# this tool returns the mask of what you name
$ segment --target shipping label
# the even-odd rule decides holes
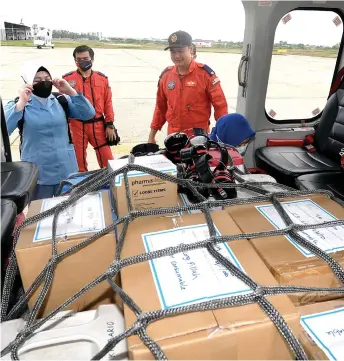
[[[282,202],[283,207],[292,220],[294,224],[314,224],[337,220],[337,218],[314,202],[309,199],[294,201]],[[298,234],[311,243],[327,253],[338,252],[336,251],[344,250],[344,226],[333,226],[335,227],[321,228],[298,232]],[[273,205],[263,205],[261,206],[256,206],[257,210],[277,229],[281,229],[287,226]],[[289,235],[285,237],[306,257],[312,257],[315,255],[295,242]]]
[[[236,277],[231,275],[227,268],[210,255],[210,253],[204,248],[194,250],[163,257],[156,259],[150,261],[150,266],[162,309],[166,309],[193,304],[250,292],[252,290]],[[179,245],[196,243],[205,240],[210,237],[207,224],[201,224],[192,226],[177,228],[164,231],[145,234],[142,235],[143,240],[146,251],[150,252],[170,247],[174,247]],[[225,243],[219,243],[214,246],[220,253],[237,267],[243,271],[242,267],[229,246]],[[218,236],[221,234],[217,231]]]
[[[341,360],[344,355],[344,307],[333,310],[305,316],[301,317],[301,324],[306,331],[320,349],[322,349],[329,359],[333,361]]]
[[[72,206],[66,209],[59,214],[57,225],[56,237],[63,237],[92,232],[97,232],[105,228],[105,222],[102,198],[102,193],[100,192],[86,195],[80,199]],[[34,236],[33,242],[38,242],[52,239],[52,229],[53,215],[38,222]],[[41,213],[54,207],[58,204],[68,199],[68,196],[50,198],[42,201]]]

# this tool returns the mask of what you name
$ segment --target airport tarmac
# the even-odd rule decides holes
[[[121,145],[113,148],[113,153],[118,156],[128,153],[134,144],[146,142],[154,109],[158,78],[162,70],[171,63],[168,52],[157,50],[113,49],[95,49],[95,56],[94,69],[103,72],[108,76],[112,90],[116,125],[121,137]],[[333,74],[336,59],[299,56],[273,56],[266,106],[268,112],[271,108],[281,117],[287,118],[298,117],[309,117],[314,109],[318,108],[322,109],[325,104]],[[28,60],[39,59],[50,70],[53,77],[59,77],[68,72],[75,69],[71,48],[40,49],[23,47],[2,47],[0,49],[0,93],[4,103],[18,96],[18,89],[24,84],[20,76],[23,63]],[[220,78],[228,103],[230,112],[235,112],[238,87],[238,67],[241,55],[237,54],[199,52],[197,61],[208,64]],[[13,155],[14,160],[19,160],[17,132],[11,135]],[[98,167],[93,149],[89,147],[88,151],[90,170]],[[163,143],[166,132],[166,125],[157,137],[159,144]]]

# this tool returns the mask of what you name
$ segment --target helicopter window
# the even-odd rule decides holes
[[[343,37],[343,21],[340,15],[333,11],[325,10],[308,10],[294,10],[284,16],[280,21],[276,29],[265,107],[266,113],[271,122],[282,123],[300,122],[300,120],[313,121],[320,116],[327,101],[334,73],[336,69],[339,50]]]

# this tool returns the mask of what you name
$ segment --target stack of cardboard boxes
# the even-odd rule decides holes
[[[301,330],[300,341],[309,358],[313,360],[327,360],[338,361],[343,359],[344,355],[344,298],[336,300],[314,303],[303,306],[298,309],[301,315],[301,322],[302,328]]]
[[[147,334],[159,344],[169,359],[293,359],[293,355],[284,339],[269,318],[256,303],[245,306],[182,314],[151,323],[147,329]],[[169,309],[232,296],[244,295],[252,291],[247,285],[232,275],[204,248],[200,248],[135,264],[121,269],[119,282],[124,291],[146,312],[161,309]],[[239,240],[215,245],[216,250],[261,285],[297,285],[327,287],[339,287],[339,282],[326,264],[285,236]],[[148,252],[203,241],[210,237],[204,214],[185,212],[138,218],[131,222],[128,228],[120,258],[124,259]],[[57,265],[53,285],[41,313],[45,315],[105,271],[115,258],[115,236],[111,233],[69,255]],[[300,294],[268,297],[306,349],[310,357],[321,357],[331,359],[331,354],[323,349],[322,343],[310,341],[310,337],[315,338],[316,327],[308,321],[313,314],[336,309],[339,318],[343,315],[338,307],[344,304],[343,294]],[[106,191],[86,196],[83,201],[64,214],[65,219],[59,220],[58,253],[78,243],[112,223],[111,209]],[[270,203],[263,203],[229,207],[222,210],[213,210],[212,218],[218,235],[230,235],[271,230],[285,226]],[[51,257],[51,219],[49,232],[48,222],[25,228],[20,237],[16,252],[24,287],[28,288]],[[142,172],[133,171],[128,173],[133,210],[172,207],[185,203],[177,194],[177,185]],[[285,200],[285,207],[296,223],[315,223],[344,217],[344,209],[323,195]],[[306,231],[302,234],[344,266],[344,227]],[[105,303],[115,302],[113,293],[106,283],[101,283],[69,307],[84,310]],[[116,200],[117,217],[124,217],[128,212],[123,175],[115,177],[110,191]],[[176,167],[162,156],[137,157],[134,162],[175,176]],[[128,337],[129,357],[133,359],[152,359],[152,354],[137,336]],[[50,206],[48,200],[31,203],[29,216],[36,214]],[[130,327],[137,317],[125,303],[123,307],[126,327]],[[336,341],[344,336],[339,324],[332,326],[330,319],[325,332],[333,332]],[[109,162],[110,171],[118,170],[126,164],[126,159]],[[343,346],[326,344],[334,355]],[[37,296],[37,292],[32,295],[29,304],[31,308]]]
[[[340,287],[339,281],[326,263],[298,244],[288,236],[273,236],[253,239],[249,241],[276,279],[282,285],[290,285],[316,287]],[[315,224],[344,218],[344,208],[324,195],[297,198],[283,201],[283,206],[295,224]],[[285,224],[271,203],[263,203],[259,204],[251,204],[234,207],[227,207],[227,211],[244,233],[268,231],[284,228]],[[344,226],[339,226],[326,229],[322,228],[300,232],[301,235],[319,248],[329,254],[343,267],[344,263]],[[339,294],[332,294],[312,293],[291,295],[290,297],[297,306],[344,296]]]
[[[291,359],[292,357],[287,345],[265,313],[255,304],[245,306],[219,309],[212,311],[189,313],[159,320],[149,325],[147,329],[148,335],[159,343],[168,359]],[[203,248],[129,266],[121,271],[122,286],[126,293],[136,301],[143,311],[166,309],[207,301],[214,299],[246,294],[251,291],[248,286],[234,277]],[[146,252],[204,240],[209,237],[204,215],[192,214],[157,219],[153,222],[148,223],[143,219],[137,219],[131,224],[127,233],[122,254],[123,259]],[[224,244],[219,244],[215,247],[220,253],[261,284],[268,285],[278,285],[247,239]],[[268,298],[279,311],[296,335],[300,333],[300,328],[298,312],[286,295],[270,297]],[[239,228],[225,211],[213,212],[213,219],[218,235],[232,235],[240,233]],[[128,338],[129,356],[133,359],[151,359],[152,355],[137,336]],[[125,304],[124,311],[127,327],[131,326],[135,320],[135,314]]]
[[[115,247],[116,241],[113,231],[97,240],[82,247],[67,255],[57,264],[52,285],[38,316],[43,317],[47,315],[100,275],[104,273],[115,258]],[[113,223],[108,191],[103,191],[90,194],[83,197],[73,206],[62,212],[58,218],[58,225],[56,234],[57,252],[61,253],[80,243]],[[16,256],[24,289],[27,290],[43,270],[52,257],[52,226],[53,216],[26,227],[22,230],[16,248]],[[101,282],[66,308],[67,310],[83,311],[96,308],[102,304],[113,303],[115,299],[110,285],[106,282]],[[57,197],[31,202],[27,217],[29,218],[53,207],[69,197]],[[29,308],[32,309],[42,288],[42,284],[31,296],[29,300]]]

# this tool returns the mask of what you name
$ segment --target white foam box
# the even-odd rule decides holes
[[[243,175],[239,176],[244,179],[245,182],[250,183],[260,182],[262,183],[267,182],[272,183],[276,183],[276,186],[269,184],[261,185],[261,188],[268,191],[272,193],[277,192],[281,192],[285,191],[283,188],[279,187],[278,183],[276,182],[275,178],[265,174],[247,174]],[[243,188],[238,188],[237,191],[237,198],[247,198],[262,195],[261,193],[258,193],[252,190],[247,189]],[[237,181],[236,181],[236,183],[241,183]]]
[[[71,311],[64,311],[59,313],[37,330],[32,337],[25,342],[23,346],[19,348],[18,356],[22,360],[89,360],[94,356],[115,336],[125,331],[124,317],[117,305],[102,305],[96,310],[74,313]],[[24,329],[26,323],[22,318],[1,323],[1,348],[3,349],[15,339],[18,333]],[[127,340],[123,339],[119,344],[102,359],[107,360],[114,358],[117,360],[128,360]],[[11,360],[11,354],[7,353],[1,360]]]

